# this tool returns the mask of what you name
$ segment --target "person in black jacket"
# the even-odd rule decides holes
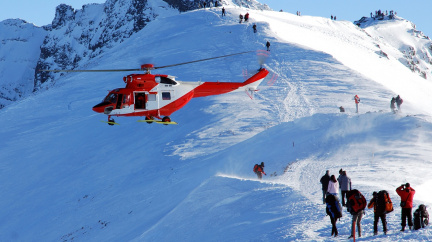
[[[321,177],[320,182],[322,185],[323,198],[323,202],[324,204],[326,203],[325,200],[328,187],[328,186],[330,179],[329,170],[327,170],[325,175]]]

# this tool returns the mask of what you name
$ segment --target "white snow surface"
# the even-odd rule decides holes
[[[400,233],[400,200],[395,191],[400,184],[409,182],[416,191],[414,206],[425,204],[432,207],[432,122],[431,81],[412,72],[388,51],[388,58],[383,58],[373,34],[348,22],[269,11],[254,10],[227,5],[227,17],[221,17],[221,8],[203,9],[159,18],[149,23],[143,30],[86,64],[89,69],[136,68],[145,60],[158,66],[263,48],[267,40],[271,42],[271,55],[265,65],[271,72],[252,101],[244,92],[195,99],[170,117],[180,125],[162,125],[137,123],[138,118],[115,118],[120,125],[109,126],[101,122],[107,117],[91,110],[110,90],[123,85],[122,76],[130,73],[73,73],[62,76],[50,90],[36,93],[0,110],[0,183],[2,187],[0,199],[0,241],[320,241],[347,240],[351,230],[351,215],[345,211],[338,224],[339,238],[330,237],[331,225],[322,203],[320,178],[328,170],[335,175],[342,167],[352,180],[353,188],[360,190],[369,202],[373,191],[388,190],[396,210],[387,216],[390,233],[373,236],[373,211],[367,210],[362,222],[363,232],[362,241],[431,241],[431,228]],[[245,69],[250,74],[259,67],[254,53],[160,70],[162,74],[170,74],[183,81],[243,81]],[[393,114],[390,110],[390,98],[399,94],[404,100],[401,113]],[[267,175],[260,182],[252,172],[253,165],[264,161]],[[380,22],[380,27],[393,28],[392,41],[406,31],[404,27],[394,28],[395,21]],[[250,12],[250,23],[238,24],[238,15]],[[361,99],[359,114],[355,113],[353,97],[358,94]],[[252,33],[252,23],[257,23],[259,33]],[[346,113],[339,113],[339,106],[345,106]],[[272,74],[279,75],[275,83],[271,81]],[[379,32],[384,43],[387,32]],[[419,43],[413,38],[410,46]]]

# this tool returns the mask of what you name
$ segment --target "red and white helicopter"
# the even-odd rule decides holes
[[[238,91],[254,92],[267,75],[269,71],[261,67],[257,73],[243,82],[190,82],[176,81],[174,76],[158,74],[151,74],[150,71],[152,70],[188,64],[203,61],[248,53],[252,51],[244,52],[182,63],[156,67],[151,64],[142,65],[140,69],[89,70],[42,70],[40,71],[59,72],[105,72],[134,71],[144,71],[144,74],[130,74],[122,78],[126,85],[124,88],[117,88],[109,92],[102,102],[93,107],[94,112],[108,114],[108,125],[118,124],[110,117],[115,116],[145,116],[145,120],[138,120],[147,123],[177,124],[176,122],[172,122],[169,116],[184,106],[193,98],[215,95]]]

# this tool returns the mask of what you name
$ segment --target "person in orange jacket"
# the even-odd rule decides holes
[[[411,188],[409,183],[405,183],[407,184],[403,184],[396,189],[397,194],[401,197],[401,204],[400,204],[402,208],[402,224],[401,222],[402,227],[401,231],[405,231],[406,221],[408,217],[408,225],[411,231],[413,225],[412,214],[413,203],[413,199],[415,192],[415,191],[412,187]]]
[[[262,179],[262,174],[266,175],[266,173],[264,171],[264,162],[260,162],[262,163],[260,165],[256,164],[254,167],[253,171],[257,174],[258,179]]]
[[[360,103],[360,99],[358,95],[355,95],[354,98],[356,106],[356,113],[358,113],[358,104]]]

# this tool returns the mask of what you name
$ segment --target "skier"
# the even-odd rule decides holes
[[[341,112],[345,112],[345,110],[343,106],[341,106],[339,107],[340,111]]]
[[[270,51],[270,43],[271,42],[267,41],[266,46],[267,47],[267,51]]]
[[[358,113],[358,105],[360,101],[360,99],[358,95],[355,95],[354,98],[356,106],[356,113]]]
[[[322,185],[323,198],[323,202],[325,205],[325,200],[328,187],[329,182],[331,177],[330,178],[329,171],[330,170],[327,170],[325,175],[321,177],[320,182]]]
[[[396,113],[396,106],[395,108],[396,99],[393,97],[392,96],[390,107],[391,107],[391,111],[394,113]]]
[[[240,21],[239,19],[239,23],[242,23],[243,19],[243,15],[241,13],[239,16]]]
[[[266,173],[264,171],[264,162],[260,162],[262,163],[260,165],[256,164],[255,165],[253,170],[257,175],[258,179],[262,179],[262,174],[266,175]]]
[[[244,22],[247,22],[249,18],[249,13],[246,13],[245,16],[244,20],[246,21]]]
[[[257,33],[257,27],[255,23],[253,26],[253,29],[254,33]]]
[[[399,112],[401,111],[401,104],[403,103],[403,99],[400,98],[400,95],[398,95],[395,100],[396,102],[397,107]]]
[[[222,11],[222,16],[226,16],[225,12],[225,8],[223,6]]]
[[[411,188],[409,183],[405,183],[407,184],[403,184],[396,189],[397,194],[401,197],[401,204],[400,204],[402,208],[402,224],[401,222],[402,227],[401,231],[405,231],[406,221],[408,218],[408,225],[411,231],[413,224],[412,217],[413,199],[415,192],[415,191],[412,187]]]

